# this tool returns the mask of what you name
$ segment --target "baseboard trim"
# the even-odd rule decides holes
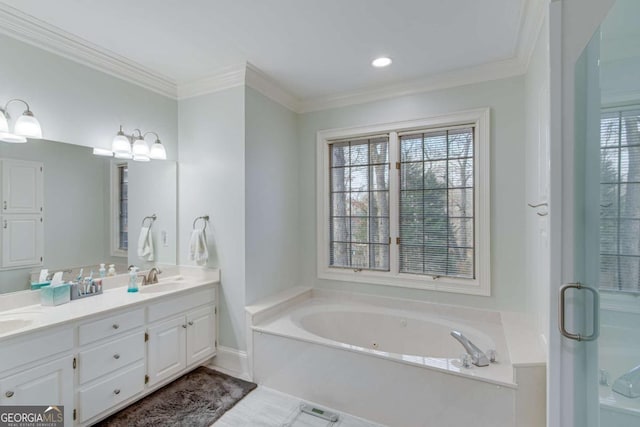
[[[209,366],[223,373],[246,380],[250,380],[247,352],[223,346],[218,346],[216,355],[210,362]]]

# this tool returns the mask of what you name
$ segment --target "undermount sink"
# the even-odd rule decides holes
[[[11,332],[28,326],[32,324],[34,320],[30,319],[12,318],[8,318],[4,319],[0,317],[0,334]]]
[[[139,293],[153,293],[166,292],[180,289],[180,288],[184,287],[184,283],[174,282],[166,282],[162,283],[147,285],[143,286],[139,288]]]

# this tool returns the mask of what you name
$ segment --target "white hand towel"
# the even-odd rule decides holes
[[[152,235],[150,227],[142,227],[139,235],[137,252],[139,257],[148,261],[154,261],[154,248]]]
[[[207,244],[206,235],[203,229],[194,229],[191,236],[189,248],[190,254],[190,259],[196,261],[197,264],[202,265],[207,263],[209,254]]]

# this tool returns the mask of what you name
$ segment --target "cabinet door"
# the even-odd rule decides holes
[[[186,332],[187,326],[185,316],[180,316],[157,324],[148,329],[149,336],[148,347],[148,366],[149,384],[151,385],[163,380],[183,370],[186,366]]]
[[[41,215],[5,215],[0,217],[2,225],[0,232],[2,243],[2,248],[1,267],[6,268],[42,265],[43,243],[43,219]]]
[[[187,365],[201,361],[207,357],[212,356],[215,351],[215,320],[213,307],[207,307],[189,312],[187,318]]]
[[[34,214],[43,212],[43,164],[38,162],[32,162],[19,160],[5,159],[2,162],[2,212],[8,214]]]
[[[0,405],[64,405],[64,412],[65,426],[73,425],[72,417],[74,404],[73,393],[73,357],[70,355],[25,371],[6,378],[0,379]]]

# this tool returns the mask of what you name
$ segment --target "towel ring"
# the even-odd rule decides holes
[[[199,216],[194,219],[192,228],[195,230],[196,224],[198,220],[203,220],[204,222],[203,232],[205,230],[206,230],[207,223],[209,220],[209,215],[205,215],[203,216]]]
[[[142,221],[142,226],[144,226],[146,220],[149,220],[149,228],[157,218],[156,214],[152,214],[154,215],[144,217]]]

